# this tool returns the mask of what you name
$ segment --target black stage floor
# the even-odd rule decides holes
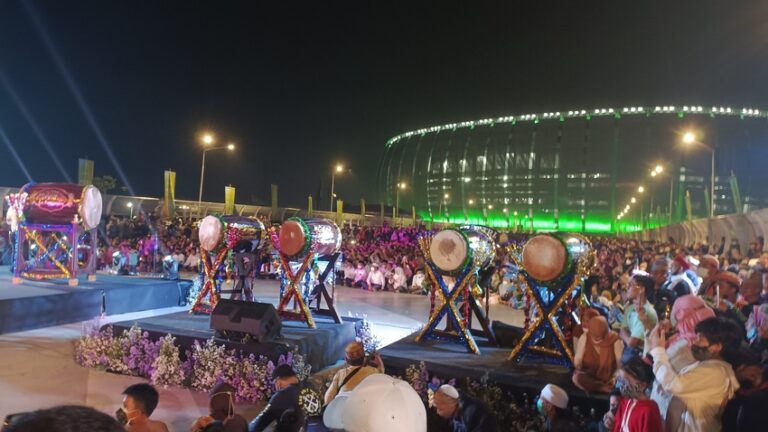
[[[466,377],[477,381],[487,373],[490,382],[496,383],[500,387],[518,396],[526,393],[530,396],[537,395],[548,382],[562,387],[576,403],[607,405],[607,395],[591,395],[587,397],[586,393],[575,387],[571,380],[572,371],[565,367],[542,364],[516,364],[508,359],[512,348],[494,347],[482,339],[476,339],[482,354],[478,355],[469,353],[463,345],[441,341],[427,341],[419,344],[414,341],[416,333],[379,350],[388,373],[403,376],[408,366],[424,361],[431,377],[436,376],[445,380],[453,378]]]
[[[111,315],[184,305],[192,281],[170,281],[161,279],[97,274],[97,281],[89,282],[86,275],[80,275],[78,287],[69,287],[67,279],[52,279],[41,281],[23,280],[21,284],[13,285],[11,280],[12,276],[8,266],[0,266],[0,334],[52,326],[93,319],[103,313]]]
[[[355,324],[358,320],[346,320],[341,324],[336,324],[331,320],[315,315],[316,329],[309,329],[304,322],[282,321],[282,337],[271,342],[252,342],[244,344],[217,338],[217,342],[247,353],[265,356],[276,362],[280,355],[291,351],[292,347],[296,347],[299,353],[305,356],[307,363],[312,365],[312,374],[334,364],[343,357],[344,347],[355,338]],[[206,315],[192,315],[184,312],[113,323],[115,331],[127,329],[134,325],[149,333],[152,339],[170,334],[175,336],[184,353],[197,339],[202,343],[214,336],[214,331],[210,329],[210,317]]]

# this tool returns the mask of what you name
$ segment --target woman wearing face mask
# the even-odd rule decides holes
[[[650,386],[654,379],[652,368],[639,357],[634,357],[623,365],[619,372],[616,385],[622,395],[622,399],[614,417],[609,411],[604,418],[605,427],[615,432],[653,432],[662,431],[662,422],[658,406],[649,398]]]

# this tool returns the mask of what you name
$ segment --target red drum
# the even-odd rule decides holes
[[[201,247],[207,251],[214,251],[223,245],[231,249],[242,242],[251,242],[251,251],[259,249],[265,244],[265,239],[266,231],[263,223],[256,218],[236,216],[225,216],[221,217],[207,216],[200,222],[198,235]]]
[[[337,225],[333,221],[326,219],[310,219],[290,218],[281,225],[279,233],[280,252],[289,257],[301,257],[306,255],[311,251],[319,255],[331,255],[339,251],[342,239],[341,232]]]
[[[527,241],[523,248],[522,255],[522,265],[526,272],[533,278],[542,282],[549,282],[555,280],[567,271],[569,266],[569,254],[562,240],[552,235],[536,235]]]
[[[30,183],[21,188],[20,193],[27,193],[23,214],[26,222],[36,224],[51,224],[62,225],[76,223],[82,223],[86,229],[95,229],[101,221],[102,207],[102,198],[98,189],[91,185],[86,185],[55,183]]]

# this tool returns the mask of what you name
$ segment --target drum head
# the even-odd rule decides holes
[[[83,224],[86,229],[92,229],[97,228],[101,220],[102,210],[102,197],[100,191],[95,187],[87,185],[83,191],[80,207],[80,214]]]
[[[200,222],[198,234],[201,248],[206,251],[212,251],[218,248],[221,242],[223,234],[223,226],[220,220],[214,216],[207,216]]]
[[[465,237],[455,230],[448,229],[437,233],[432,239],[430,247],[430,255],[433,262],[439,269],[447,272],[451,272],[459,270],[467,263],[468,246]]]
[[[305,233],[303,226],[297,221],[288,220],[281,225],[279,233],[280,251],[287,256],[295,256],[301,253],[304,249],[306,245],[306,237],[308,233]]]
[[[545,282],[552,281],[562,274],[566,267],[567,261],[567,252],[562,242],[553,236],[547,235],[537,235],[530,239],[523,248],[522,257],[522,263],[525,270],[530,276],[539,281]]]

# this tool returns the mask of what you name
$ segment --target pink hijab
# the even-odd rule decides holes
[[[699,297],[691,294],[677,298],[674,303],[671,312],[671,318],[676,322],[675,326],[677,333],[670,338],[667,345],[669,346],[681,339],[685,339],[690,343],[696,338],[695,327],[697,323],[708,318],[715,317],[715,312]]]

